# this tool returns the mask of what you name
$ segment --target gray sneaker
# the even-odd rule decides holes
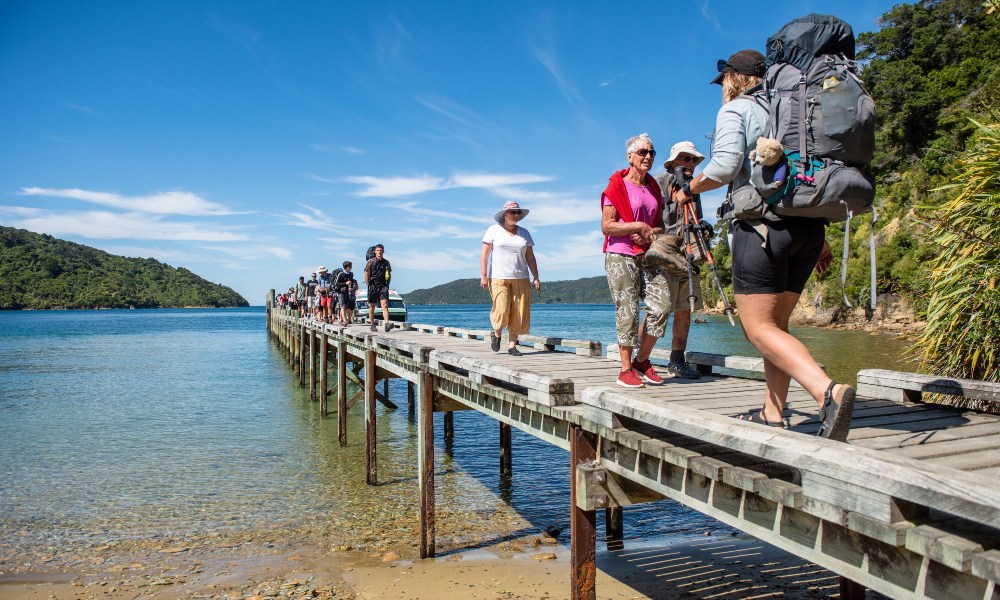
[[[701,374],[687,362],[680,363],[671,361],[666,365],[663,377],[668,378],[701,379]]]

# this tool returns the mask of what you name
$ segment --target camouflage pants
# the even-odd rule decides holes
[[[619,254],[608,253],[604,256],[608,283],[616,309],[616,321],[617,341],[619,345],[633,347],[638,345],[639,301],[644,300],[648,316],[646,322],[646,332],[655,337],[663,337],[673,304],[667,278],[660,270],[646,267],[643,255],[636,257]]]

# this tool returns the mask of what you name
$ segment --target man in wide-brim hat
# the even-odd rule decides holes
[[[666,270],[667,279],[673,310],[673,316],[670,360],[663,374],[664,378],[677,378],[696,379],[700,378],[699,372],[686,362],[685,355],[692,314],[690,296],[695,295],[694,309],[703,309],[702,293],[699,274],[696,270],[689,279],[686,273],[682,274]],[[705,158],[691,141],[680,141],[671,147],[669,156],[663,165],[665,170],[656,177],[664,199],[663,218],[666,233],[678,236],[686,240],[685,226],[682,209],[674,199],[675,193],[693,177],[694,170]],[[693,199],[698,222],[703,217],[699,200]]]

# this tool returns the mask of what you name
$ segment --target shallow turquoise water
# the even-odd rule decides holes
[[[415,431],[407,410],[379,411],[379,486],[364,485],[363,426],[360,408],[349,413],[349,445],[338,447],[335,415],[323,420],[277,347],[266,337],[263,308],[244,309],[25,312],[0,312],[0,550],[26,552],[56,546],[199,536],[252,535],[257,531],[328,530],[362,545],[380,536],[415,541],[416,495]],[[514,478],[508,488],[498,481],[497,423],[471,410],[455,414],[456,438],[445,443],[438,414],[436,456],[440,548],[468,543],[468,539],[498,540],[553,525],[565,528],[568,512],[568,454],[514,430]],[[895,365],[904,344],[897,339],[854,332],[802,330],[803,337],[832,371]],[[609,343],[613,338],[613,309],[609,306],[543,306],[533,308],[532,332]],[[668,501],[626,510],[626,535],[644,537],[725,527]],[[690,349],[713,352],[750,353],[740,333],[719,317],[693,326]],[[410,310],[411,322],[488,328],[486,306],[414,307]],[[389,392],[405,407],[405,383],[395,380]]]

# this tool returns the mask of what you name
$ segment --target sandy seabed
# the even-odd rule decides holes
[[[411,543],[381,554],[289,540],[264,543],[256,542],[233,545],[166,546],[144,551],[97,548],[79,554],[27,557],[0,557],[0,598],[7,600],[69,600],[100,599],[117,600],[194,598],[263,600],[269,598],[366,599],[554,599],[570,597],[570,567],[567,531],[558,541],[534,536],[484,548],[448,550],[434,559],[419,560]],[[623,549],[598,551],[597,599],[829,598],[839,595],[836,575],[745,535],[708,536],[649,542],[626,540]]]

